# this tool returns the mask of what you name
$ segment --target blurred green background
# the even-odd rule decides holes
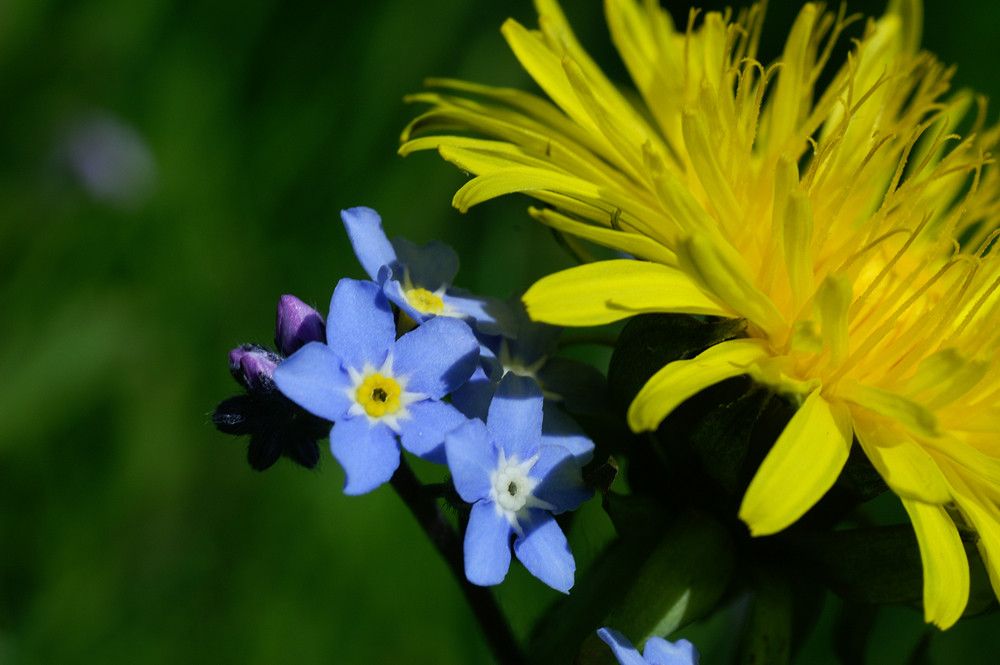
[[[226,352],[243,341],[270,342],[277,298],[292,292],[325,312],[334,284],[343,276],[362,277],[339,222],[339,209],[366,204],[381,211],[388,233],[423,242],[435,237],[454,245],[464,261],[458,284],[500,297],[569,262],[546,234],[525,217],[525,199],[503,199],[461,216],[449,204],[464,176],[432,155],[395,156],[399,132],[417,110],[402,103],[403,94],[420,90],[424,76],[449,76],[507,85],[530,85],[497,31],[507,15],[534,24],[529,0],[501,3],[437,0],[340,3],[131,0],[7,0],[0,4],[0,524],[0,665],[39,663],[487,663],[492,661],[446,570],[388,487],[361,498],[341,495],[342,473],[328,453],[315,473],[284,463],[261,475],[245,463],[245,443],[215,432],[207,420],[215,404],[238,389],[227,372]],[[925,44],[948,62],[960,62],[957,81],[1000,99],[995,35],[1000,13],[991,3],[933,3],[928,6]],[[520,633],[554,595],[513,565],[511,582],[497,591]],[[598,2],[565,2],[583,43],[618,77],[622,70],[610,47]],[[798,3],[770,3],[764,57],[775,56]],[[998,625],[994,616],[935,640],[932,655],[948,653]],[[899,610],[902,649],[909,649],[924,629],[914,611]],[[586,562],[601,538],[574,533],[576,557]],[[904,652],[883,643],[878,662],[903,662]],[[883,4],[851,2],[849,9],[880,13]],[[703,639],[718,642],[730,631],[725,625]]]

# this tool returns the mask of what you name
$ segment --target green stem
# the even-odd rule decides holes
[[[409,508],[426,534],[449,566],[478,622],[495,657],[500,665],[526,665],[526,659],[504,615],[500,610],[490,589],[471,584],[465,577],[462,544],[458,535],[449,523],[434,497],[429,494],[404,459],[389,482]]]

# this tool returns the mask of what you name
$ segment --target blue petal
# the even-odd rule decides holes
[[[450,309],[472,319],[475,323],[475,327],[481,332],[488,335],[502,335],[512,338],[517,335],[516,322],[506,303],[500,299],[484,296],[476,296],[465,290],[452,287],[448,289],[442,297],[443,302]]]
[[[378,369],[382,364],[395,341],[395,325],[390,305],[378,285],[372,282],[343,279],[338,284],[331,299],[330,314],[327,319],[327,338],[329,347],[341,357],[345,366],[359,370],[368,364]]]
[[[699,665],[699,654],[691,642],[684,639],[680,639],[672,643],[660,637],[654,636],[648,639],[644,647],[643,655],[646,660],[657,665]]]
[[[490,439],[485,425],[479,420],[466,420],[463,424],[446,434],[445,441],[446,458],[453,483],[458,494],[466,502],[473,503],[489,496],[492,487],[490,476],[496,469],[498,458],[497,451]]]
[[[569,450],[581,466],[592,460],[594,445],[592,441],[572,418],[564,412],[551,400],[546,399],[543,404],[543,410],[542,441],[543,445],[560,445]]]
[[[317,416],[332,421],[337,421],[346,414],[351,402],[345,390],[351,386],[349,377],[341,365],[340,358],[327,346],[319,342],[310,342],[280,363],[274,371],[273,378],[280,392],[304,409]]]
[[[423,393],[437,400],[457,388],[469,378],[474,370],[479,356],[479,345],[468,326],[460,321],[446,317],[437,317],[421,325],[403,336],[396,342],[394,355],[393,370],[396,375],[409,377],[405,389],[410,392]]]
[[[407,269],[410,281],[414,287],[423,288],[433,292],[452,283],[459,269],[459,259],[457,253],[449,246],[438,241],[433,241],[422,247],[402,238],[394,238],[392,243],[397,259]]]
[[[365,207],[356,207],[341,211],[341,216],[349,239],[360,264],[372,280],[377,280],[379,270],[382,266],[387,265],[396,259],[396,254],[383,230],[380,217],[376,211]]]
[[[466,576],[469,582],[482,586],[495,585],[503,581],[509,569],[511,555],[510,546],[511,527],[504,515],[499,514],[492,502],[479,501],[472,506],[464,540],[464,556]]]
[[[574,583],[575,563],[566,538],[556,521],[549,513],[536,509],[529,510],[530,524],[520,523],[525,533],[514,541],[514,553],[530,573],[552,588],[567,594]]]
[[[616,630],[608,628],[602,628],[597,631],[598,636],[610,647],[620,665],[650,665],[649,661],[643,658],[629,640],[620,632]]]
[[[594,490],[583,483],[580,463],[568,450],[559,446],[542,446],[539,452],[539,458],[529,473],[530,477],[541,479],[533,493],[535,497],[554,506],[553,514],[574,510],[593,496]]]
[[[400,463],[400,447],[395,435],[388,427],[381,423],[370,424],[366,416],[361,416],[340,420],[331,431],[330,440],[331,452],[344,469],[346,476],[344,490],[344,494],[355,495],[364,494],[376,488],[390,479]]]
[[[493,438],[504,451],[508,458],[515,457],[522,461],[531,457],[537,452],[541,442],[542,416],[542,391],[532,379],[508,372],[501,380],[490,406],[487,421],[487,426]]]
[[[460,411],[450,404],[434,400],[425,400],[409,405],[410,419],[400,421],[401,429],[401,443],[404,449],[422,458],[438,464],[446,464],[444,443],[446,434],[468,420]]]
[[[507,339],[499,335],[488,335],[480,331],[473,329],[480,342],[480,352],[481,358],[486,359],[497,360],[497,355],[502,342]],[[499,378],[499,374],[496,378],[498,382]]]
[[[482,366],[482,361],[467,382],[453,392],[451,396],[452,404],[468,418],[477,418],[485,422],[488,414],[489,405],[495,393],[497,384],[488,377]]]

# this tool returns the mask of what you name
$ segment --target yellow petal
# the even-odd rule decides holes
[[[639,313],[660,312],[674,312],[731,317],[733,314],[706,296],[679,270],[664,265],[642,261],[621,259],[585,264],[546,276],[530,287],[523,297],[529,316],[534,320],[563,326],[584,326],[599,325],[620,320]]]
[[[451,204],[463,213],[475,205],[509,193],[518,192],[533,193],[543,191],[555,192],[610,209],[621,208],[640,218],[655,219],[661,215],[629,197],[627,192],[602,187],[576,176],[555,171],[550,168],[537,168],[516,166],[496,170],[491,173],[474,178],[457,191]]]
[[[508,19],[502,26],[501,31],[518,60],[536,82],[564,112],[588,131],[600,138],[600,133],[579,101],[564,73],[562,66],[562,58],[551,50],[537,32],[533,33],[512,19]]]
[[[452,79],[440,78],[430,78],[424,81],[427,87],[439,87],[473,94],[479,97],[498,102],[506,106],[523,111],[528,116],[538,121],[544,126],[563,134],[580,144],[585,146],[591,144],[591,136],[578,125],[574,123],[554,105],[538,96],[516,89],[490,86]]]
[[[706,192],[711,203],[724,227],[734,229],[744,221],[745,217],[716,158],[717,148],[711,144],[705,122],[699,112],[689,109],[684,112],[682,119],[682,129],[687,151],[700,181]]]
[[[606,139],[620,157],[613,163],[637,180],[641,180],[644,175],[639,168],[642,164],[642,147],[647,145],[654,146],[661,155],[665,152],[654,132],[639,118],[633,118],[631,113],[625,110],[633,108],[620,99],[620,105],[613,105],[613,100],[600,95],[600,91],[587,80],[577,61],[566,58],[562,62],[567,78],[578,98],[579,102]]]
[[[922,33],[923,8],[920,0],[890,0],[887,10],[887,14],[895,14],[901,17],[902,23],[901,29],[904,52],[915,53],[919,50]]]
[[[622,251],[640,259],[672,266],[676,266],[676,256],[670,249],[646,236],[597,226],[580,222],[550,209],[529,208],[529,214],[537,220],[550,227],[601,245]]]
[[[789,196],[786,209],[782,219],[783,223],[782,246],[787,273],[793,296],[793,307],[796,312],[813,294],[814,288],[813,258],[811,247],[813,232],[813,218],[810,201],[806,192],[796,191]]]
[[[954,436],[944,436],[923,441],[924,445],[945,456],[960,466],[996,487],[1000,489],[1000,458],[985,453],[973,446],[968,444]]]
[[[854,417],[855,433],[867,456],[886,483],[900,496],[929,503],[943,504],[949,502],[951,498],[947,483],[936,461],[919,445],[915,442],[910,434],[890,418],[881,418],[855,410]]]
[[[809,395],[787,425],[757,471],[746,492],[739,511],[739,516],[749,527],[752,535],[761,536],[775,533],[791,525],[813,506],[832,486],[847,460],[853,438],[850,414],[846,405],[828,402],[817,388]]]
[[[718,343],[692,359],[672,362],[661,369],[649,379],[636,396],[629,408],[627,418],[630,427],[637,432],[655,430],[669,413],[687,399],[704,389],[725,379],[745,374],[749,365],[768,356],[769,352],[762,341],[750,339],[738,339]]]
[[[838,393],[844,400],[861,406],[873,412],[895,420],[914,433],[929,437],[939,436],[940,431],[936,415],[924,406],[897,393],[866,385],[854,380],[846,379],[841,382]]]
[[[958,532],[946,510],[942,507],[900,497],[913,525],[919,546],[923,571],[923,589],[925,621],[936,625],[943,630],[953,625],[961,616],[968,601],[970,582],[968,560]]]
[[[817,290],[815,297],[815,306],[818,312],[823,340],[830,350],[832,362],[839,365],[846,358],[849,350],[849,341],[848,316],[853,294],[850,280],[843,274],[830,274],[823,282]]]
[[[1000,598],[1000,511],[994,503],[973,490],[957,472],[949,470],[948,476],[954,491],[953,496],[960,509],[975,529],[979,537],[978,547],[989,576],[994,593]]]
[[[817,7],[811,3],[804,6],[798,15],[789,34],[781,60],[781,65],[766,127],[767,141],[769,145],[782,150],[788,137],[795,134],[807,113],[811,94],[811,82],[812,66],[815,55],[815,46],[812,42],[813,32],[819,12]]]
[[[989,363],[967,359],[958,349],[948,348],[937,352],[923,359],[907,387],[913,397],[923,392],[922,401],[926,402],[929,408],[939,409],[953,402],[971,389],[985,377],[989,369]]]
[[[681,242],[677,250],[679,265],[710,293],[769,334],[778,333],[786,327],[785,320],[770,299],[753,284],[745,267],[736,262],[722,247],[700,235],[694,235]]]

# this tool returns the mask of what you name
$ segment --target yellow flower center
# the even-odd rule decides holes
[[[399,385],[394,379],[385,377],[380,374],[372,374],[366,378],[357,390],[356,399],[359,404],[363,406],[367,414],[372,417],[380,417],[387,413],[392,414],[396,413],[400,407],[399,397],[401,393],[401,389]]]
[[[423,288],[411,288],[406,293],[407,301],[417,310],[424,313],[439,315],[444,312],[444,304],[442,299],[437,295]]]

